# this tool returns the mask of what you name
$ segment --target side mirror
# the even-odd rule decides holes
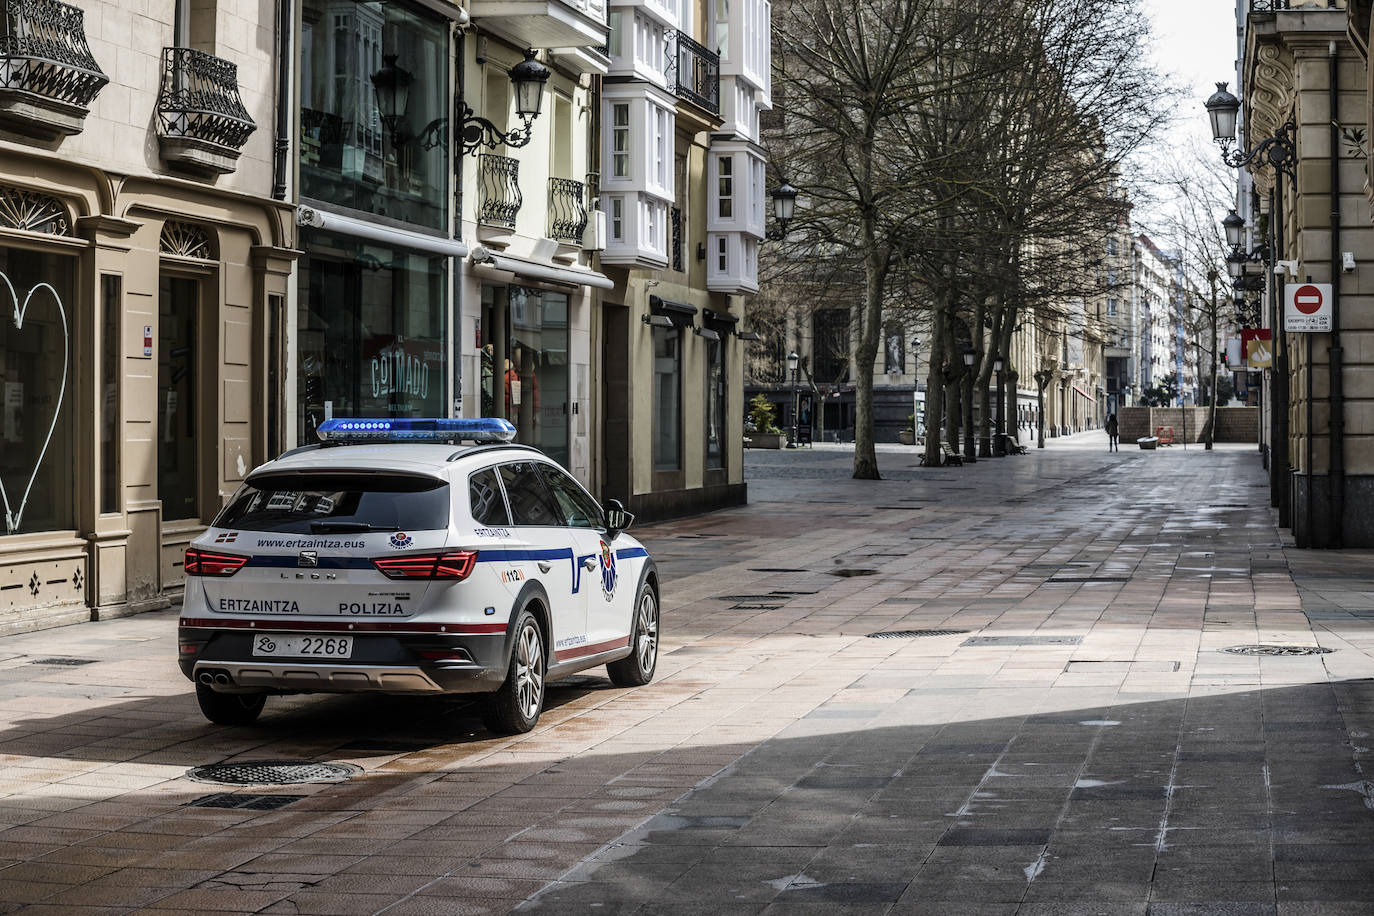
[[[605,522],[609,537],[612,541],[623,531],[629,528],[635,517],[626,511],[620,500],[612,499],[605,502]]]

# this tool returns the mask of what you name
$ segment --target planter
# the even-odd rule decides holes
[[[915,445],[915,434],[913,430],[904,429],[899,432],[899,443],[906,445]]]
[[[775,449],[782,449],[786,443],[786,433],[755,433],[750,435],[746,441],[747,446],[752,448]]]

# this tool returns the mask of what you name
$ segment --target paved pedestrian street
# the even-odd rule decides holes
[[[1374,563],[1369,552],[1298,552],[1277,533],[1254,446],[1109,452],[1098,433],[1051,440],[1047,449],[958,468],[917,468],[914,448],[883,447],[883,482],[852,482],[845,448],[747,453],[748,507],[637,530],[664,571],[662,657],[652,685],[618,690],[600,672],[553,686],[540,727],[517,739],[491,739],[465,700],[338,697],[273,698],[255,728],[209,726],[175,665],[175,610],[0,639],[0,912],[78,914],[142,912],[748,914],[1366,914],[1374,912],[1374,781],[1363,771],[1374,747]],[[188,768],[231,760],[354,763],[362,772],[340,782],[234,788],[192,781]],[[1325,654],[1233,655],[1228,648],[1260,645],[1326,649]]]

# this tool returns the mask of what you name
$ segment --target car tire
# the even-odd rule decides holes
[[[216,724],[231,726],[243,726],[252,724],[264,708],[266,697],[266,693],[225,693],[217,692],[207,685],[197,683],[196,688],[196,695],[199,706],[205,718]]]
[[[512,652],[506,678],[500,689],[485,698],[482,710],[482,719],[488,730],[499,735],[514,735],[528,732],[534,728],[542,711],[545,693],[546,654],[542,628],[535,616],[524,610],[517,621]]]
[[[634,622],[631,634],[631,654],[623,659],[607,664],[607,671],[611,680],[616,686],[625,687],[643,686],[651,681],[656,670],[660,617],[659,603],[651,585],[646,581],[641,587],[636,600]]]

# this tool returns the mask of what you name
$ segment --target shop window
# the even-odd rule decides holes
[[[340,0],[305,0],[301,13],[300,138],[301,193],[306,197],[414,224],[443,229],[446,225],[448,84],[450,61],[447,23],[399,3]],[[379,99],[379,95],[400,84],[406,89]]]
[[[121,277],[114,275],[102,275],[101,280],[101,396],[99,408],[101,445],[100,508],[101,513],[114,513],[119,511],[119,457],[121,437],[119,433],[120,357],[122,304],[121,299]]]
[[[733,159],[729,156],[722,156],[717,159],[718,175],[718,216],[723,219],[729,219],[733,217],[733,198],[734,190],[733,167]]]
[[[299,442],[314,442],[314,429],[328,417],[438,417],[447,416],[446,291],[446,258],[335,234],[309,231],[302,233],[303,256],[299,273],[298,352]]]
[[[711,469],[724,467],[725,411],[726,388],[723,340],[706,340],[705,342],[706,358],[706,390],[705,394],[706,418],[706,466]]]
[[[529,288],[483,286],[482,327],[491,329],[492,340],[482,350],[482,404],[491,406],[491,414],[506,417],[517,427],[516,442],[535,445],[556,461],[566,464],[569,459],[570,378],[569,373],[569,306],[567,294]]]
[[[681,404],[681,332],[676,328],[663,328],[653,327],[652,331],[653,343],[653,457],[655,470],[678,470],[681,466],[680,450]]]
[[[617,178],[628,178],[630,174],[630,107],[628,103],[613,103],[612,108],[612,175]]]
[[[200,413],[197,402],[199,362],[197,353],[200,298],[199,281],[193,278],[164,275],[160,279],[158,328],[157,479],[163,521],[191,520],[200,518],[197,419]]]
[[[0,485],[4,497],[0,502],[0,535],[68,529],[75,527],[75,421],[72,353],[76,352],[75,282],[79,274],[77,258],[0,246],[0,282],[22,311],[22,326],[18,328],[9,307],[0,319]]]

